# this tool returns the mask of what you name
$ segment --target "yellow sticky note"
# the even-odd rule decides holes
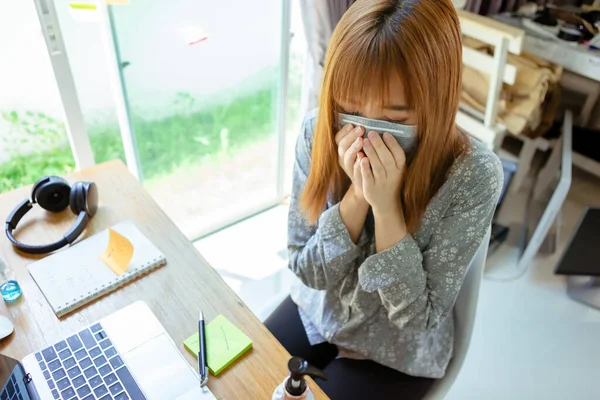
[[[76,22],[87,23],[101,23],[101,14],[99,11],[96,3],[91,1],[85,2],[73,2],[69,3],[69,13]]]
[[[105,252],[99,255],[100,259],[118,276],[119,276],[125,273],[133,255],[134,248],[131,242],[122,235],[112,229],[109,229],[109,242]]]
[[[97,10],[97,6],[95,4],[89,3],[70,3],[69,5],[72,9],[83,10],[91,10],[89,11]]]
[[[216,376],[244,354],[252,347],[252,340],[221,314],[209,323],[205,327],[207,354],[207,362],[210,372]],[[184,341],[184,345],[187,350],[196,357],[199,351],[199,337],[197,332]]]

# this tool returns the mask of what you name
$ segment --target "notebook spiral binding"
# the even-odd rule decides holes
[[[58,317],[61,317],[90,302],[110,293],[134,280],[151,272],[167,264],[166,258],[154,258],[152,261],[139,267],[132,271],[127,272],[111,281],[109,284],[101,286],[88,293],[72,300],[57,308],[55,312]]]

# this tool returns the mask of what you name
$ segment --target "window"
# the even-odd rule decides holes
[[[56,13],[85,125],[84,139],[90,142],[95,162],[134,158],[143,185],[186,235],[194,239],[281,202],[289,192],[294,155],[293,151],[301,120],[300,97],[305,48],[298,9],[291,13],[292,2],[273,0],[242,1],[184,0],[173,2],[150,0],[133,2],[124,6],[110,6],[106,15],[100,7],[95,18],[78,19],[66,2],[54,2]],[[34,6],[18,3],[20,7],[9,6],[10,13],[2,12],[4,37],[9,38],[16,29],[28,29],[37,50],[27,50],[26,35],[14,35],[18,40],[3,45],[12,47],[10,70],[0,78],[9,81],[10,96],[0,96],[0,111],[5,111],[6,119],[0,126],[0,137],[16,140],[15,129],[25,131],[13,145],[18,147],[19,160],[14,150],[0,152],[0,168],[15,167],[21,175],[2,173],[4,190],[32,182],[43,174],[63,174],[76,168],[67,138],[60,98]],[[52,136],[51,145],[41,146],[38,157],[47,163],[32,169],[31,148],[45,134]],[[125,154],[121,129],[116,110],[123,110],[134,148]],[[18,108],[11,93],[22,95],[33,100],[28,105]],[[22,122],[22,117],[41,118],[48,127],[35,120]],[[36,66],[35,73],[22,74],[30,66]],[[30,138],[24,124],[36,131]],[[294,31],[288,43],[283,40],[289,33]],[[25,58],[20,53],[25,51],[32,53]],[[51,104],[47,104],[49,98],[57,99]],[[47,102],[38,105],[39,98]],[[22,66],[15,60],[24,60]]]
[[[62,105],[44,40],[40,33],[40,26],[33,2],[13,1],[0,3],[0,50],[3,60],[0,64],[0,192],[9,190],[32,183],[43,175],[55,174],[60,175],[70,172],[76,167],[68,142]]]
[[[234,0],[188,0],[168,2],[154,0],[146,2],[132,2],[129,6],[112,8],[115,37],[123,68],[123,75],[144,185],[167,213],[188,237],[196,237],[217,227],[277,201],[278,155],[278,112],[282,2],[275,0],[261,0],[250,2]]]

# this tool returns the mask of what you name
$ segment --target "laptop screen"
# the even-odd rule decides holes
[[[5,400],[29,400],[30,397],[26,389],[24,381],[25,375],[22,365],[18,361],[3,355],[0,355],[0,387],[2,388],[0,392],[0,399]]]

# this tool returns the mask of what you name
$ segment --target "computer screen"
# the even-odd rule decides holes
[[[556,270],[557,274],[571,275],[600,276],[600,264],[598,261],[600,258],[600,236],[599,230],[600,224],[600,209],[596,208],[590,208],[584,213]]]
[[[24,381],[25,375],[22,365],[18,361],[4,355],[0,355],[0,387],[2,388],[0,392],[0,399],[5,400],[29,400],[30,397],[26,389]]]

